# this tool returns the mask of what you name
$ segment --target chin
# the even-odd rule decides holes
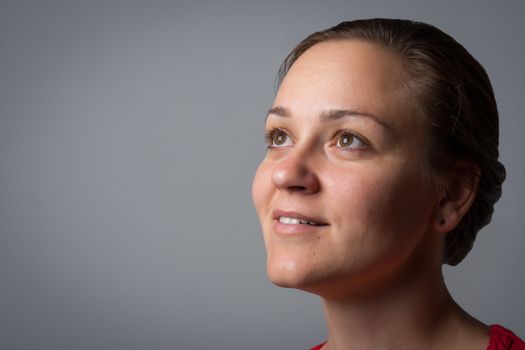
[[[267,276],[272,283],[280,287],[298,289],[308,291],[319,281],[319,276],[317,276],[311,267],[289,260],[273,261],[269,258],[267,268]]]
[[[291,259],[288,254],[287,258],[278,259],[275,257],[268,259],[267,266],[267,275],[269,279],[274,285],[285,288],[291,288],[300,290],[317,295],[323,298],[339,298],[352,295],[357,295],[361,293],[363,285],[367,282],[360,272],[350,269],[343,269],[331,268],[325,263],[318,261],[317,262],[300,259]]]

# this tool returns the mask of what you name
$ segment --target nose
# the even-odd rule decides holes
[[[290,193],[313,194],[320,190],[320,184],[318,176],[312,166],[308,164],[306,156],[300,153],[290,153],[275,166],[272,171],[272,182],[278,189]]]

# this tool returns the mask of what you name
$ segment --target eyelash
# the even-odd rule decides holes
[[[367,139],[362,136],[354,132],[347,129],[343,129],[338,131],[333,137],[333,144],[337,146],[341,137],[346,136],[350,136],[358,140],[359,143],[364,146],[356,148],[342,147],[340,146],[339,148],[345,151],[361,151],[369,148],[369,143]],[[279,148],[283,146],[274,145],[275,137],[278,133],[282,133],[288,138],[290,137],[286,131],[282,129],[278,128],[273,128],[266,131],[265,134],[265,142],[267,145],[267,149]]]
[[[351,136],[351,137],[356,139],[362,146],[356,148],[344,147],[340,147],[342,150],[347,151],[361,151],[369,148],[369,144],[368,140],[364,137],[358,134],[357,133],[347,129],[344,129],[339,131],[335,134],[333,138],[334,139],[334,143],[337,147],[339,142],[343,136]]]
[[[290,136],[283,129],[277,128],[273,128],[271,129],[266,131],[265,134],[265,142],[267,146],[267,149],[278,148],[279,148],[279,146],[275,146],[274,143],[274,137],[275,137],[277,133],[282,133],[288,137]]]

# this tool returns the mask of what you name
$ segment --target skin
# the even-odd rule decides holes
[[[301,289],[319,295],[323,299],[329,334],[327,349],[443,349],[485,349],[488,341],[487,328],[461,310],[446,291],[441,271],[444,235],[456,226],[471,204],[475,193],[471,187],[454,186],[455,176],[446,177],[455,193],[437,189],[425,174],[428,134],[422,118],[414,114],[409,102],[410,92],[405,89],[403,63],[396,54],[376,44],[350,40],[321,42],[308,50],[293,64],[282,83],[266,120],[269,148],[253,179],[252,196],[261,223],[267,254],[267,270],[270,280],[280,286]],[[317,224],[279,223],[279,216],[301,217]]]

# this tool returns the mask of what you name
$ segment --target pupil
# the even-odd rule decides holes
[[[347,135],[344,135],[341,140],[341,144],[344,146],[346,146],[350,144],[351,142],[351,136]]]
[[[276,136],[276,144],[280,145],[281,144],[284,142],[285,138],[285,136],[281,133]]]

